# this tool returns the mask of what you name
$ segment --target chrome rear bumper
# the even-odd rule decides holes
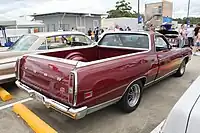
[[[27,91],[30,96],[31,97],[43,103],[47,108],[51,108],[68,116],[72,118],[73,119],[80,119],[84,117],[87,113],[88,110],[86,106],[79,108],[75,109],[67,106],[59,102],[52,99],[48,98],[40,93],[37,92],[32,89],[24,84],[17,80],[16,82],[15,82],[17,86],[21,89]]]

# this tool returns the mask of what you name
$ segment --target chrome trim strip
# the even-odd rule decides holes
[[[17,71],[16,74],[17,72],[16,79],[19,80],[20,78],[20,66],[21,58],[18,59],[18,63],[17,66],[18,64],[17,68],[18,66]]]
[[[77,102],[77,98],[78,88],[78,78],[77,71],[73,70],[75,71],[72,71],[70,72],[74,74],[74,82],[75,84],[74,89],[74,93],[73,100],[74,98],[73,102],[73,106],[76,106]]]
[[[110,48],[123,49],[134,50],[132,49],[137,50],[146,50],[146,51],[150,49],[146,48],[138,48],[126,47],[112,46],[98,45],[98,47],[106,48]]]
[[[133,81],[130,82],[132,83],[129,83],[122,95],[123,96],[131,85],[132,84],[136,81],[141,80],[139,79],[145,78],[147,81],[147,77],[146,76],[142,76],[138,78],[133,80]]]
[[[160,77],[155,80],[151,81],[150,82],[145,84],[144,87],[145,87],[156,82],[161,80],[171,75],[177,71],[179,69],[176,69]]]
[[[109,101],[96,105],[88,108],[87,114],[89,114],[104,108],[118,102],[121,98],[121,97],[122,96],[118,97]]]
[[[0,65],[0,71],[2,71],[6,69],[13,68],[15,67],[16,61],[12,62],[3,64]]]
[[[8,83],[16,80],[16,76],[15,73],[12,74],[0,75],[0,84]]]
[[[91,45],[83,46],[77,46],[71,47],[61,48],[53,49],[46,51],[39,51],[35,53],[31,53],[34,54],[42,54],[54,52],[58,52],[62,51],[71,50],[83,49],[92,48],[96,46],[97,45],[92,44]]]
[[[24,55],[26,56],[38,58],[52,61],[58,62],[65,63],[73,65],[76,65],[78,61],[73,60],[69,60],[61,58],[52,57],[43,55],[31,54],[26,54],[28,55]]]

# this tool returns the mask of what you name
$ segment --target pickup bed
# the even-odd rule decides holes
[[[17,61],[16,68],[16,75],[17,79],[16,83],[18,87],[28,92],[30,96],[44,103],[48,108],[52,108],[74,119],[78,119],[82,118],[86,115],[103,108],[112,104],[117,103],[122,110],[129,113],[135,110],[139,105],[142,95],[143,89],[168,76],[173,74],[179,77],[183,75],[185,71],[186,65],[191,58],[192,52],[190,48],[172,48],[169,44],[164,36],[158,33],[146,32],[109,32],[104,34],[97,44],[93,46],[78,47],[57,52],[50,52],[50,53],[26,55]]]

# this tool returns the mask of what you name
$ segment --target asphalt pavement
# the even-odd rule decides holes
[[[32,111],[53,128],[60,133],[149,133],[161,122],[166,118],[169,112],[174,105],[181,96],[187,89],[190,85],[200,74],[200,57],[194,56],[187,66],[186,72],[184,76],[180,78],[172,77],[167,78],[160,82],[145,90],[141,103],[137,110],[129,114],[125,114],[118,109],[115,105],[111,106],[89,115],[84,118],[80,120],[73,120],[65,116],[50,109],[45,108],[42,104],[34,100],[31,100],[25,103],[24,104]],[[9,105],[12,103],[23,100],[28,98],[28,95],[24,92],[20,90],[13,84],[4,85],[13,96],[13,100],[6,102],[0,102],[0,133],[32,133],[33,131],[27,126],[25,122],[14,113],[13,114],[12,109]]]

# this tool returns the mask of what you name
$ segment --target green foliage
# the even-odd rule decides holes
[[[137,18],[138,14],[137,15],[136,11],[132,11],[132,7],[130,6],[130,2],[126,2],[125,0],[119,0],[121,1],[117,1],[116,4],[115,8],[117,9],[113,9],[107,12],[108,14],[108,18],[115,18],[124,17],[128,17]]]
[[[189,20],[190,20],[190,24],[196,24],[200,23],[200,18],[196,17],[190,17]],[[182,20],[182,18],[172,19],[179,22],[177,23],[186,24],[187,23],[187,19],[185,16]]]

